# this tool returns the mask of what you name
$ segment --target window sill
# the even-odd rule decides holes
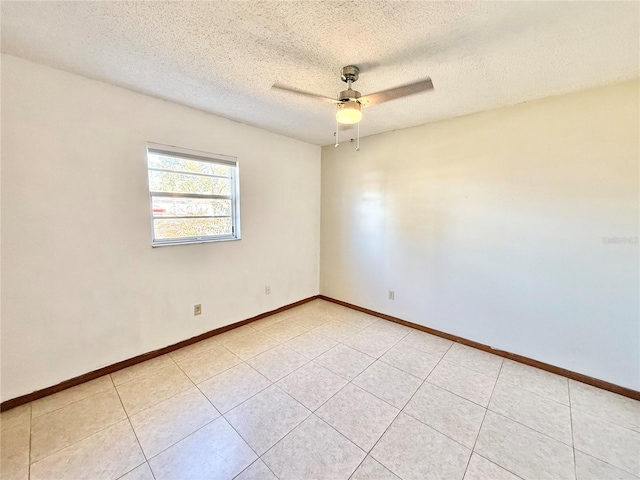
[[[186,240],[182,240],[173,242],[161,243],[152,243],[152,248],[180,245],[198,244],[205,243],[227,242],[232,241],[237,241],[241,240],[241,237],[227,237],[223,238],[203,239]]]

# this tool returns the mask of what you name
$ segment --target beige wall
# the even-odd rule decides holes
[[[318,293],[320,194],[320,148],[315,146],[139,94],[3,55],[2,69],[2,400],[13,398],[124,359],[177,342]],[[242,231],[242,241],[151,248],[151,241],[145,149],[146,141],[235,156],[240,163]],[[203,316],[193,317],[193,304],[202,303]],[[271,296],[264,296],[264,285],[271,285]]]
[[[322,148],[321,293],[348,302],[635,389],[640,389],[639,261],[638,244],[604,244],[603,237],[637,237],[639,233],[639,82],[632,82],[548,99],[365,138],[358,153],[350,144]],[[395,301],[387,300],[388,290],[395,290]]]

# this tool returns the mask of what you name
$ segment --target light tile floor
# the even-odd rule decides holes
[[[409,479],[574,479],[581,480],[636,479],[640,478],[640,403],[605,391],[330,303],[316,300],[174,352],[3,413],[0,418],[2,480],[123,479],[127,480],[234,479],[350,480]]]

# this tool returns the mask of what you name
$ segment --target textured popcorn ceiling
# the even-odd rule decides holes
[[[332,144],[335,125],[333,105],[270,90],[271,85],[276,82],[334,97],[344,86],[338,75],[343,64],[361,65],[362,74],[355,86],[363,95],[430,76],[436,91],[365,109],[360,134],[368,135],[632,78],[639,75],[639,2],[393,2],[389,1],[309,2],[24,2],[2,1],[2,52],[172,101],[320,145]]]

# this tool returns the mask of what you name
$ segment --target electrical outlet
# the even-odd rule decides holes
[[[388,294],[389,301],[390,300],[395,300],[395,292],[391,290],[390,290]]]
[[[201,315],[202,311],[202,307],[201,304],[197,304],[195,305],[194,306],[194,316]]]
[[[265,286],[265,295],[270,295],[271,293],[271,287],[269,286]]]

